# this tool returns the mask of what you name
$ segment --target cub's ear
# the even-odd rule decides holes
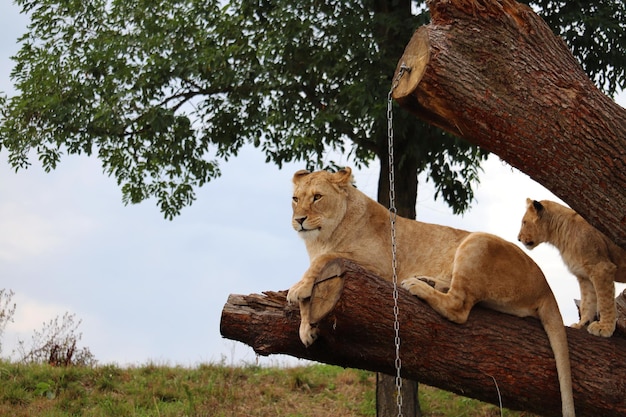
[[[533,200],[532,203],[534,208],[538,214],[542,214],[541,213],[544,209],[544,207],[539,201]]]
[[[350,167],[345,167],[334,174],[336,183],[345,184],[343,185],[352,184],[353,180],[352,171]]]
[[[305,176],[310,174],[310,172],[306,170],[298,170],[294,175],[292,180],[294,184],[298,182]]]

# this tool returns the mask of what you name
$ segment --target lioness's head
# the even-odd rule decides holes
[[[302,170],[295,173],[293,179],[294,188],[292,200],[293,213],[292,218],[292,226],[304,240],[317,239],[324,241],[328,240],[333,232],[344,217],[347,209],[347,197],[348,187],[352,187],[352,172],[350,168],[346,168],[334,173],[323,171],[319,171],[312,173]]]
[[[545,207],[541,202],[527,198],[526,203],[526,211],[523,217],[520,231],[517,239],[529,249],[532,249],[541,243],[546,242],[548,238],[546,235],[547,231],[545,223],[542,219],[545,213]]]

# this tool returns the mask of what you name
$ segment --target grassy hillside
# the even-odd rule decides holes
[[[112,366],[55,368],[48,365],[28,365],[0,362],[0,416],[16,416],[60,417],[73,416],[126,417],[134,416],[177,417],[189,416],[234,417],[256,416],[261,417],[324,417],[375,416],[374,386],[376,377],[369,372],[324,365],[313,365],[291,368],[273,368],[251,366],[237,367],[209,364],[191,368],[161,366],[152,364],[139,367],[123,368]],[[424,416],[500,416],[499,408],[421,385],[420,399]],[[529,414],[505,412],[505,416],[529,416]]]

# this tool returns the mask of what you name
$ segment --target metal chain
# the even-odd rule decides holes
[[[392,102],[392,92],[398,85],[401,78],[405,72],[409,72],[410,68],[403,63],[396,77],[388,94],[387,107],[388,135],[389,179],[389,206],[391,234],[393,297],[394,303],[393,311],[394,315],[394,325],[395,363],[396,375],[395,379],[396,385],[396,401],[398,409],[398,417],[402,417],[402,407],[403,403],[402,392],[401,363],[400,353],[399,314],[398,300],[399,296],[398,288],[397,265],[396,230],[395,223],[396,225],[397,210],[395,206],[395,184],[394,161],[394,143]]]

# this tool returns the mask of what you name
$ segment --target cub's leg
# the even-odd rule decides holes
[[[458,285],[463,278],[456,276],[451,283],[450,290],[446,293],[440,292],[429,285],[424,279],[430,280],[430,277],[422,277],[418,278],[414,277],[408,278],[401,282],[401,286],[407,290],[412,294],[424,300],[436,311],[441,315],[453,322],[460,324],[465,323],[474,304],[473,298],[468,295],[462,288],[462,285]]]
[[[597,302],[595,289],[593,284],[587,277],[577,276],[579,283],[581,293],[580,314],[580,318],[579,322],[571,325],[572,328],[581,329],[596,320],[597,310]]]
[[[614,279],[617,267],[612,263],[606,261],[595,266],[591,276],[591,280],[594,286],[597,300],[597,306],[599,317],[599,321],[592,322],[588,327],[588,332],[596,336],[609,337],[613,334],[616,324],[616,318],[617,314],[615,302],[615,292]]]

